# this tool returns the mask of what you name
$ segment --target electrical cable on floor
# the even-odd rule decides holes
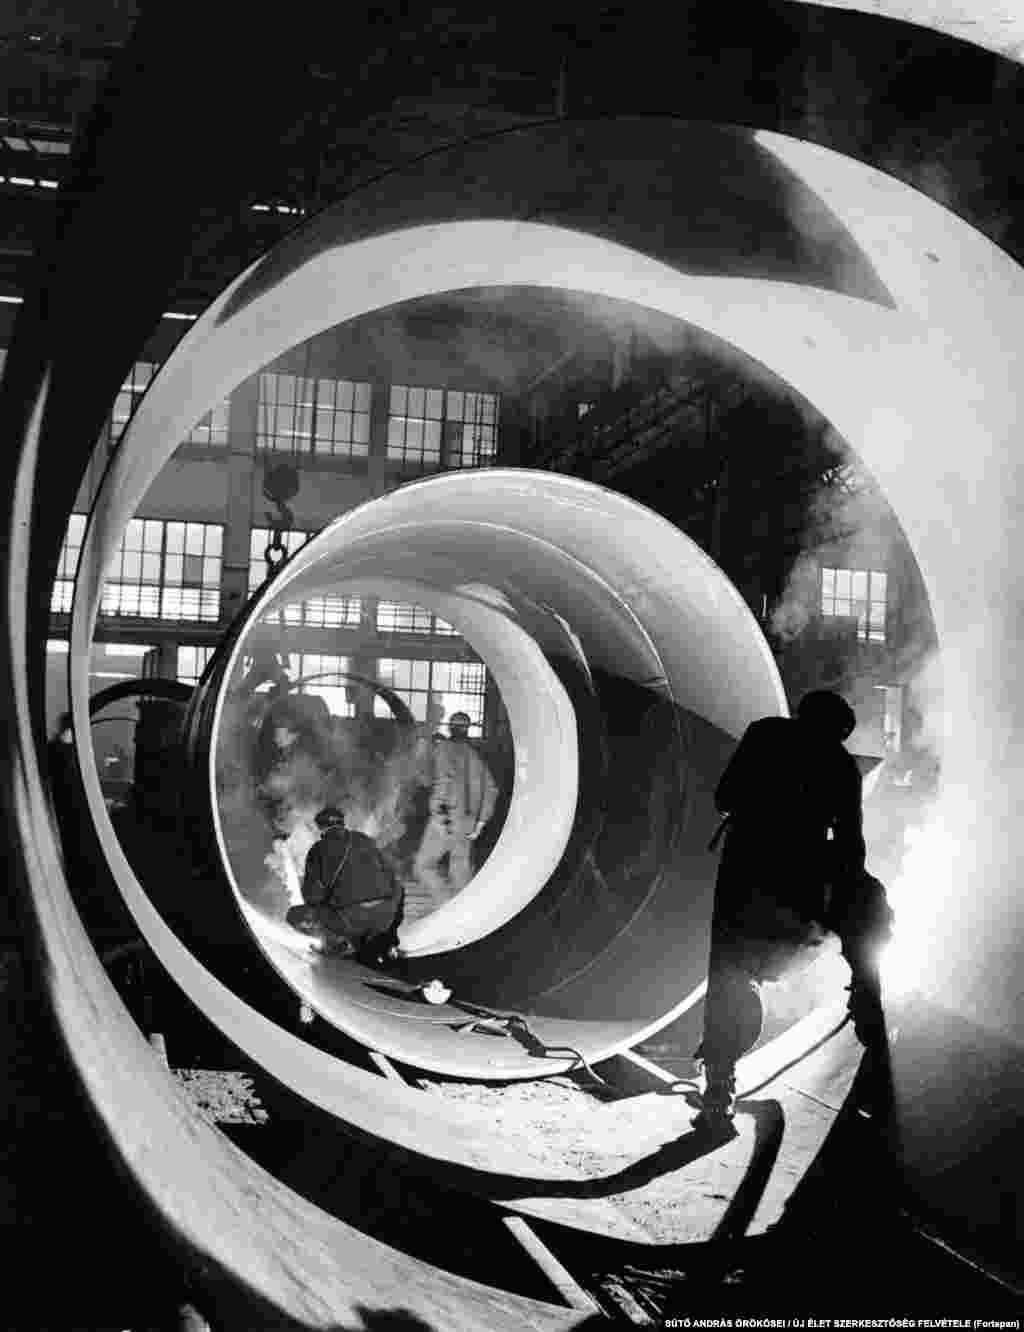
[[[456,1005],[474,1014],[473,1020],[455,1027],[459,1032],[471,1033],[476,1030],[499,1030],[503,1034],[519,1040],[529,1053],[539,1058],[568,1057],[575,1061],[572,1067],[565,1072],[572,1073],[581,1068],[599,1085],[610,1089],[608,1084],[592,1067],[580,1051],[571,1046],[549,1046],[542,1041],[521,1016],[512,1014],[502,1014],[475,1004],[468,1004],[463,1001]]]
[[[737,1093],[737,1099],[747,1098],[761,1091],[774,1081],[832,1040],[852,1021],[851,1013],[846,1013],[842,1020],[832,1029],[806,1049],[772,1073],[758,1084]]]

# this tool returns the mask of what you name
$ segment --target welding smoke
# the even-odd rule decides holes
[[[217,768],[218,801],[228,853],[245,899],[278,917],[301,900],[301,884],[307,853],[320,836],[315,820],[319,810],[331,805],[343,810],[348,828],[366,834],[396,860],[420,794],[430,779],[429,740],[424,728],[401,726],[387,719],[338,717],[314,694],[290,694],[282,696],[256,695],[246,704],[237,700],[223,713]],[[252,835],[253,826],[264,830],[263,848],[257,864]]]

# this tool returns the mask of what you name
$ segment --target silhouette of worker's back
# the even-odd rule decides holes
[[[721,888],[732,901],[765,890],[803,915],[816,916],[823,911],[826,882],[862,868],[864,857],[861,809],[861,778],[855,761],[842,745],[842,728],[816,725],[812,717],[795,719],[765,718],[750,724],[716,790],[716,802],[721,812],[730,816],[730,827],[723,855]]]

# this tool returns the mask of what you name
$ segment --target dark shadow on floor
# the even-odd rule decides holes
[[[758,1102],[745,1099],[737,1102],[736,1113],[749,1115],[755,1122],[754,1151],[743,1179],[713,1235],[713,1240],[737,1240],[745,1234],[753,1219],[777,1162],[785,1130],[785,1116],[779,1103],[773,1100]]]
[[[583,1199],[605,1198],[643,1187],[657,1179],[681,1169],[716,1150],[737,1136],[735,1129],[728,1127],[717,1133],[696,1126],[647,1156],[612,1174],[589,1180],[525,1180],[519,1177],[485,1176],[488,1195],[498,1201],[509,1201],[519,1198],[552,1197]]]

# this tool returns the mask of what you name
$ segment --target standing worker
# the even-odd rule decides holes
[[[748,727],[720,781],[715,797],[718,810],[725,815],[723,848],[715,891],[703,1040],[696,1057],[703,1063],[705,1082],[700,1120],[711,1126],[729,1120],[733,1111],[736,1061],[760,1035],[762,1016],[759,983],[779,977],[804,947],[821,939],[821,927],[836,929],[851,968],[850,1011],[859,1037],[869,1050],[885,1040],[876,958],[879,944],[887,938],[891,919],[882,885],[865,872],[860,769],[844,745],[856,726],[855,713],[839,695],[821,689],[803,697],[794,719],[776,717],[757,720]]]
[[[469,739],[470,717],[462,711],[453,713],[449,720],[449,739],[437,735],[431,743],[429,816],[421,843],[413,862],[413,875],[431,896],[436,908],[465,888],[473,874],[472,845],[492,816],[498,795],[498,789],[490,770]],[[448,856],[448,880],[439,873],[440,863]]]

